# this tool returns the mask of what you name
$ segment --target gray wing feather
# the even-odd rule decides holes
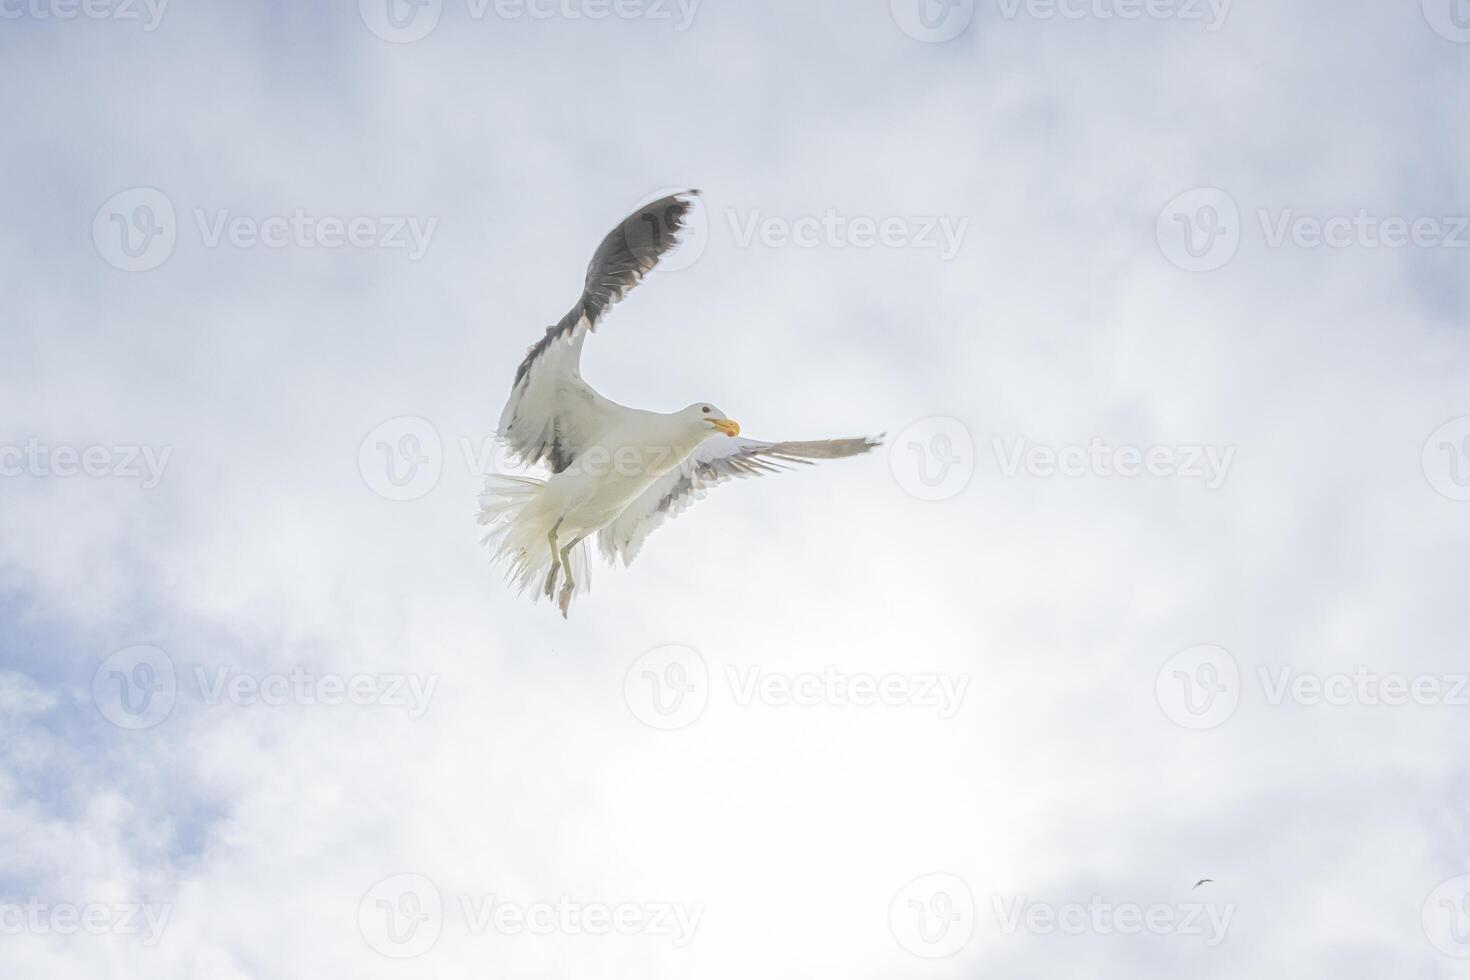
[[[584,289],[576,304],[530,348],[516,371],[512,392],[500,418],[499,435],[526,466],[544,462],[555,473],[568,468],[585,446],[627,411],[599,395],[580,377],[580,355],[583,342],[611,306],[642,280],[677,242],[697,190],[671,195],[638,209],[606,236],[587,267]]]
[[[583,292],[578,301],[557,324],[547,328],[545,336],[531,347],[517,370],[514,384],[519,385],[541,354],[556,340],[571,337],[585,317],[588,329],[595,330],[602,316],[656,266],[660,258],[677,244],[679,232],[699,190],[690,190],[665,197],[647,205],[630,215],[606,236],[588,265]]]
[[[630,504],[614,522],[599,532],[599,548],[610,561],[621,557],[625,565],[631,562],[653,530],[703,497],[709,488],[730,480],[773,473],[822,460],[839,459],[866,453],[881,444],[881,437],[769,443],[745,439],[717,439],[707,442],[678,468],[660,479]]]

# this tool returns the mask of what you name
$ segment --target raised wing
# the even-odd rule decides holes
[[[881,444],[881,438],[860,438],[770,443],[741,438],[718,438],[706,442],[679,467],[658,480],[630,504],[616,520],[598,533],[599,550],[612,562],[620,556],[626,566],[635,558],[649,534],[666,520],[683,512],[693,502],[702,499],[709,488],[729,480],[772,473],[821,460],[844,458],[864,453]]]
[[[554,472],[565,470],[585,447],[615,423],[624,409],[594,391],[580,376],[580,354],[587,334],[594,330],[607,311],[654,268],[662,256],[674,247],[697,190],[664,197],[634,212],[606,236],[589,263],[583,292],[573,308],[530,349],[516,372],[512,392],[500,418],[499,435],[525,465],[543,462]]]

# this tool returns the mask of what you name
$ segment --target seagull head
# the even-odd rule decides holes
[[[687,416],[703,429],[705,436],[718,432],[730,437],[738,436],[740,429],[740,425],[716,407],[707,403],[695,403],[684,410],[681,414]]]

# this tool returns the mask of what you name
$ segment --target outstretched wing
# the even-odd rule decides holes
[[[637,210],[606,236],[589,263],[583,292],[572,309],[531,348],[517,370],[510,397],[500,419],[499,434],[521,461],[528,465],[544,461],[554,473],[563,471],[590,442],[617,422],[622,407],[598,394],[580,376],[580,354],[587,335],[595,329],[606,312],[654,268],[662,256],[677,244],[679,231],[698,191],[687,191],[660,199]]]
[[[864,453],[881,444],[881,438],[860,438],[770,443],[741,438],[718,438],[706,442],[679,467],[662,477],[631,503],[617,519],[598,533],[599,550],[612,562],[621,557],[626,566],[635,558],[649,534],[666,520],[683,512],[692,503],[703,498],[707,489],[728,480],[772,473],[821,460],[844,458]]]

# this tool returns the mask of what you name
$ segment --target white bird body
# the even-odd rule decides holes
[[[549,477],[540,504],[563,520],[559,535],[581,537],[596,532],[615,520],[626,508],[660,478],[677,469],[706,438],[719,436],[719,431],[705,426],[693,429],[681,415],[624,409],[628,416],[587,446],[567,468]]]
[[[647,274],[673,245],[691,201],[690,193],[666,197],[637,211],[606,237],[589,264],[584,291],[577,304],[532,347],[519,368],[498,432],[522,463],[547,465],[550,478],[491,475],[481,499],[480,523],[489,527],[486,539],[522,591],[546,577],[534,596],[556,597],[564,617],[574,594],[587,591],[590,571],[585,539],[596,532],[603,555],[629,564],[653,529],[703,495],[705,488],[729,479],[776,471],[790,465],[863,453],[878,445],[877,439],[857,439],[771,443],[739,438],[739,426],[710,404],[696,403],[676,413],[660,413],[622,406],[602,396],[581,378],[579,364],[583,344],[606,310]],[[555,590],[558,576],[564,576],[559,595]]]

